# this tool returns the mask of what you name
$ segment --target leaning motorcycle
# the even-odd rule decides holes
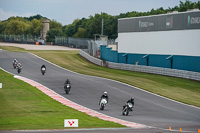
[[[127,116],[129,113],[129,111],[132,111],[133,105],[132,103],[127,103],[124,107],[122,111],[122,115],[123,115]]]
[[[13,64],[14,70],[17,66],[17,62],[13,62]]]
[[[71,85],[69,84],[65,84],[64,89],[66,93],[67,94],[68,94],[71,88]]]
[[[21,71],[22,67],[17,67],[17,69],[18,75]]]
[[[42,75],[44,75],[46,71],[46,68],[44,67],[42,67],[41,70]]]
[[[102,98],[100,102],[100,110],[104,110],[105,107],[107,103],[107,100],[104,98]]]

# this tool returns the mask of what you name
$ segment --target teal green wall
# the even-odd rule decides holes
[[[184,70],[191,71],[200,72],[200,57],[198,56],[187,56],[173,55],[172,59],[165,59],[171,55],[159,55],[149,54],[148,58],[149,60],[149,66],[160,67],[166,68],[170,68]],[[117,63],[120,63],[135,64],[137,60],[138,62],[138,64],[141,65],[147,65],[147,58],[142,58],[146,55],[144,54],[139,54],[127,53],[129,54],[123,53],[118,53],[118,51],[114,51],[110,49],[112,48],[106,48],[106,45],[101,45],[100,50],[101,48],[101,59],[104,60]],[[173,60],[173,65],[171,64],[172,62]],[[127,54],[126,55],[126,56],[123,55]]]

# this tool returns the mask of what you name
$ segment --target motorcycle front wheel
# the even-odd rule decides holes
[[[68,94],[70,90],[71,89],[67,89],[65,86],[65,90],[66,94]]]
[[[100,109],[100,110],[104,110],[104,104],[102,102]]]
[[[123,110],[122,115],[123,115],[127,116],[129,113],[128,109],[124,109],[126,110]]]

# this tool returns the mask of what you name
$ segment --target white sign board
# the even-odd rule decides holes
[[[2,88],[2,83],[0,83],[0,88]]]
[[[65,119],[64,122],[64,127],[78,127],[78,119]]]

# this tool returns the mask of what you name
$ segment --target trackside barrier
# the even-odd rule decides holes
[[[91,56],[82,50],[80,50],[80,55],[89,61],[97,65],[102,66],[103,66],[103,64],[102,60],[96,58],[92,56]]]
[[[145,66],[139,65],[125,64],[119,63],[107,62],[107,66],[110,68],[116,69],[127,70],[141,72],[156,74],[168,76],[177,77],[182,78],[195,80],[200,81],[200,73],[198,72],[187,71],[174,69],[164,68],[157,67]]]
[[[195,80],[200,81],[200,73],[198,72],[187,71],[175,69],[164,68],[158,67],[147,66],[137,65],[128,64],[118,63],[110,62],[106,61],[106,67],[112,68],[115,69],[127,70],[131,71],[142,72],[156,74],[168,76],[177,77],[182,78]],[[81,50],[80,51],[80,55],[85,58],[91,62],[100,66],[103,66],[103,61],[99,59],[95,58],[91,56],[85,52]]]

